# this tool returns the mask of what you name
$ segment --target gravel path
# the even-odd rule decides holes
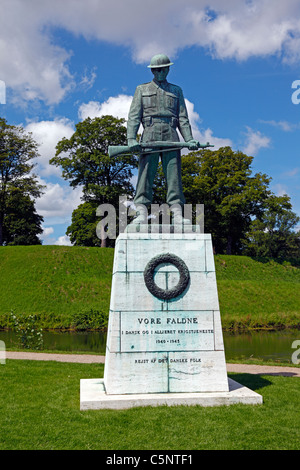
[[[105,356],[97,355],[93,355],[85,354],[87,355],[73,354],[62,354],[22,352],[14,352],[6,351],[6,359],[16,359],[39,360],[49,361],[50,360],[61,362],[84,363],[105,363]],[[227,364],[227,371],[230,372],[243,373],[267,375],[277,375],[295,377],[300,377],[300,367],[265,366],[242,364]]]
[[[44,353],[22,352],[12,352],[6,351],[6,359],[24,359],[33,360],[52,361],[50,360],[61,362],[84,363],[105,363],[105,356],[97,355],[81,354],[83,355],[77,354],[64,354]]]

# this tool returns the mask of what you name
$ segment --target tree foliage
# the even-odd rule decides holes
[[[70,237],[70,241],[76,246],[101,246],[101,241],[98,237],[96,233],[96,226],[99,221],[96,216],[96,211],[98,204],[92,201],[90,202],[85,202],[81,204],[73,211],[72,216],[72,221],[71,225],[67,229],[66,234]]]
[[[40,197],[43,187],[38,183],[36,175],[32,171],[35,166],[31,159],[38,157],[37,143],[32,139],[31,134],[27,134],[21,126],[14,126],[7,124],[6,119],[0,118],[0,245],[9,243],[18,244],[40,243],[36,235],[42,232],[40,224],[43,219],[35,213],[34,198]],[[21,218],[24,221],[22,226]]]
[[[127,134],[124,120],[108,115],[92,119],[88,118],[77,124],[75,133],[69,139],[63,138],[57,145],[56,156],[50,160],[51,164],[62,167],[62,176],[74,187],[83,186],[83,203],[73,212],[72,223],[68,228],[67,233],[73,243],[87,246],[100,244],[96,234],[96,226],[99,221],[96,217],[96,209],[99,204],[111,204],[117,208],[119,201],[119,196],[125,195],[132,196],[134,189],[131,182],[133,175],[132,171],[137,165],[137,159],[132,155],[121,155],[109,158],[108,149],[109,145],[127,145]],[[101,246],[107,246],[108,242],[106,238],[102,236]],[[80,225],[86,221],[86,225]]]
[[[19,189],[13,188],[7,196],[6,209],[3,226],[3,241],[5,245],[37,245],[42,243],[38,236],[43,232],[41,225],[43,221],[43,217],[37,214],[35,208],[34,203],[28,195],[24,195]]]
[[[267,257],[280,259],[295,258],[300,258],[300,232],[296,233],[293,230],[299,222],[300,218],[292,210],[292,206],[288,195],[279,196],[271,195],[266,202],[266,208],[261,217],[252,221],[249,231],[246,236],[244,252],[247,255],[257,257]]]
[[[268,187],[270,179],[267,175],[259,173],[252,176],[251,165],[253,158],[239,151],[234,152],[230,147],[223,147],[216,151],[204,150],[190,153],[182,158],[182,180],[184,193],[187,204],[204,204],[204,214],[205,232],[212,234],[215,253],[239,254],[242,248],[242,240],[249,229],[253,217],[257,217],[264,211],[264,204],[270,193]],[[155,182],[154,190],[156,203],[162,203],[165,199],[165,185],[161,167]]]
[[[251,168],[253,157],[225,146],[215,151],[205,149],[182,156],[182,177],[183,189],[187,204],[204,204],[205,231],[212,234],[214,248],[216,253],[261,255],[279,257],[299,253],[299,236],[292,231],[298,220],[292,209],[288,196],[276,197],[269,188],[271,178],[262,173],[253,174]],[[131,155],[123,155],[112,158],[108,157],[108,145],[126,145],[126,130],[123,119],[118,119],[111,116],[104,116],[100,118],[88,119],[76,125],[76,130],[70,139],[63,138],[57,145],[56,155],[49,163],[62,167],[62,175],[74,187],[83,186],[83,203],[73,212],[72,221],[66,232],[75,245],[98,246],[100,242],[96,233],[97,220],[96,211],[98,205],[109,203],[117,207],[119,195],[133,196],[133,187],[131,183],[132,171],[137,165],[137,159]],[[153,203],[163,204],[166,200],[166,182],[160,165],[154,184]],[[106,246],[107,241],[102,238],[100,246]]]
[[[83,186],[83,201],[95,201],[99,204],[106,203],[117,203],[119,195],[124,194],[132,194],[133,187],[130,181],[133,175],[131,170],[137,166],[137,160],[131,155],[124,155],[113,157],[108,157],[108,149],[109,145],[126,145],[126,129],[124,125],[124,119],[118,119],[108,115],[92,119],[88,118],[76,125],[76,130],[70,139],[63,138],[57,145],[56,156],[50,160],[51,164],[62,167],[62,177],[69,181],[71,187]]]

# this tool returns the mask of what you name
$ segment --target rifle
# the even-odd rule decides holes
[[[155,153],[160,150],[166,152],[184,148],[190,148],[188,142],[175,142],[159,141],[154,142],[144,143],[139,143],[141,150],[139,151],[133,150],[137,145],[131,146],[109,146],[108,151],[109,157],[114,157],[123,154],[132,154],[140,153],[138,154],[149,153]],[[215,145],[211,145],[208,141],[206,144],[199,144],[198,149],[202,148],[213,147]]]

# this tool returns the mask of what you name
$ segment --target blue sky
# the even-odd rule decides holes
[[[227,0],[213,0],[209,2],[200,0],[153,0],[147,3],[136,0],[67,0],[62,1],[1,0],[0,31],[0,78],[6,87],[5,103],[0,92],[0,113],[10,124],[23,125],[40,145],[40,157],[37,162],[36,173],[46,187],[44,195],[36,201],[37,212],[44,217],[43,244],[69,244],[65,232],[71,221],[71,213],[80,203],[81,189],[71,189],[67,181],[62,180],[60,169],[49,165],[49,160],[55,153],[55,146],[62,137],[70,137],[75,129],[75,124],[88,116],[92,117],[108,114],[126,118],[136,86],[152,79],[148,65],[153,54],[164,52],[174,61],[167,80],[182,87],[186,100],[195,138],[203,142],[209,140],[216,148],[227,145],[253,156],[253,172],[265,173],[272,178],[271,189],[276,195],[289,194],[294,210],[300,217],[300,152],[299,148],[300,122],[300,60],[300,2],[295,0]]]

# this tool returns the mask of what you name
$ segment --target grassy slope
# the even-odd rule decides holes
[[[111,280],[111,275],[114,251],[110,249],[101,250],[97,248],[54,246],[22,246],[18,247],[0,247],[0,262],[1,272],[0,295],[0,316],[12,310],[16,313],[39,314],[44,318],[49,327],[68,327],[72,316],[79,311],[93,309],[108,312],[110,296]]]
[[[111,278],[114,250],[94,248],[53,246],[0,247],[0,326],[5,326],[7,314],[12,310],[16,313],[39,314],[43,320],[43,327],[70,327],[72,315],[81,311],[88,311],[92,309],[108,313],[110,296]],[[223,327],[242,326],[291,326],[300,324],[300,264],[283,263],[256,261],[248,257],[226,256],[220,255],[215,257],[218,287]]]
[[[300,298],[299,294],[300,282],[300,266],[299,261],[278,263],[274,260],[257,260],[244,256],[228,256],[218,255],[215,259],[222,322],[227,328],[231,326],[247,326],[251,327],[272,326],[278,327],[285,326],[300,326]]]

